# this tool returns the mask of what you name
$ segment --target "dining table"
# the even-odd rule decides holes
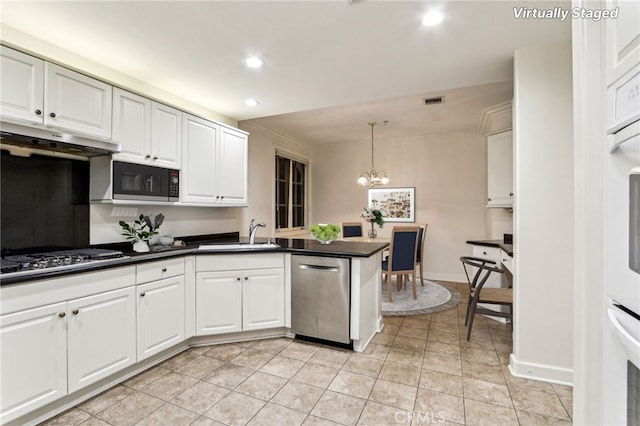
[[[390,243],[391,240],[390,237],[379,237],[371,238],[367,236],[359,236],[355,237],[343,237],[339,239],[343,241],[364,242],[379,242],[377,243],[383,242]]]

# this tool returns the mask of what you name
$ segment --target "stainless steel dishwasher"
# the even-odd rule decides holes
[[[291,297],[292,313],[291,322],[292,332],[298,336],[303,336],[351,345],[350,332],[350,259],[346,258],[323,257],[299,255],[293,255],[291,269],[292,293]]]

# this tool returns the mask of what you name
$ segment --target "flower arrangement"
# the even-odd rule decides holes
[[[381,211],[377,209],[365,208],[360,216],[366,220],[366,221],[371,223],[373,228],[373,224],[378,224],[379,228],[383,228],[384,220],[383,216]]]

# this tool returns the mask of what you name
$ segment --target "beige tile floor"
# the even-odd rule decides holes
[[[363,354],[281,338],[192,348],[156,366],[47,422],[46,425],[319,425],[422,425],[427,424],[502,425],[571,425],[572,388],[517,378],[510,375],[507,366],[512,344],[510,327],[477,315],[470,343],[465,340],[464,316],[466,305],[464,286],[454,283],[443,283],[459,289],[463,295],[461,304],[456,308],[429,315],[384,318],[385,326]]]

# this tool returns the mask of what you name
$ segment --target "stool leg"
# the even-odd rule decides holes
[[[469,322],[467,332],[467,341],[471,340],[470,339],[471,331],[476,309],[476,303],[474,300],[471,305],[469,320]]]

